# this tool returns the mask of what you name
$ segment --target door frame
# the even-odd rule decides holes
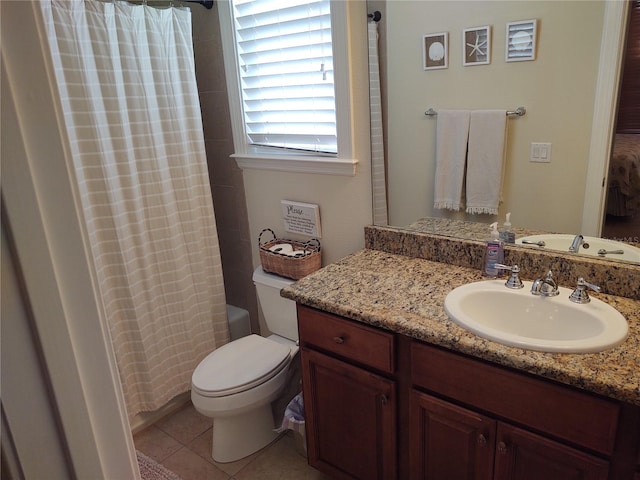
[[[601,236],[606,204],[608,173],[617,109],[619,88],[626,36],[626,28],[629,12],[630,1],[607,1],[605,7],[598,73],[595,96],[592,127],[584,200],[581,231],[582,235]]]

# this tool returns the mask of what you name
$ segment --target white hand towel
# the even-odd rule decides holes
[[[434,193],[434,209],[460,210],[469,130],[470,112],[466,110],[440,110],[438,113],[436,133],[436,163]]]
[[[466,181],[466,212],[472,214],[489,214],[496,215],[501,197],[505,155],[506,151],[506,133],[507,121],[506,110],[479,110],[471,112],[470,119]]]

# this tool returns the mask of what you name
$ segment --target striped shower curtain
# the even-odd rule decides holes
[[[388,225],[388,219],[386,177],[386,171],[384,151],[381,91],[378,46],[378,24],[372,20],[368,24],[369,82],[371,137],[372,176],[373,222],[376,225]]]
[[[40,1],[47,38],[43,40],[50,51],[61,107],[61,119],[68,141],[71,176],[75,179],[77,199],[87,241],[97,294],[100,298],[114,349],[129,417],[161,407],[174,396],[189,389],[192,372],[202,358],[229,339],[220,255],[205,155],[201,115],[195,77],[190,10],[174,8],[160,9],[117,1],[71,0],[57,1]]]

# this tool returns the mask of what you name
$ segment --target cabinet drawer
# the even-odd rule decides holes
[[[297,309],[300,342],[302,346],[312,346],[386,373],[393,373],[395,369],[394,334],[371,327],[330,314],[299,305]]]
[[[482,410],[542,432],[608,455],[613,452],[620,406],[615,402],[540,379],[513,372],[505,368],[469,358],[418,342],[412,342],[411,352],[412,360],[412,381],[414,385],[432,391]]]

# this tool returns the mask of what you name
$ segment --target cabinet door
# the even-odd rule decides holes
[[[415,480],[490,480],[493,475],[493,464],[496,427],[496,423],[493,419],[414,390],[411,394],[410,435],[410,450],[411,478]]]
[[[303,348],[301,352],[306,425],[309,464],[337,479],[391,480],[396,478],[396,405],[395,382],[315,351]]]
[[[607,480],[609,467],[608,462],[545,438],[503,423],[499,422],[497,438],[495,464],[496,480]]]

